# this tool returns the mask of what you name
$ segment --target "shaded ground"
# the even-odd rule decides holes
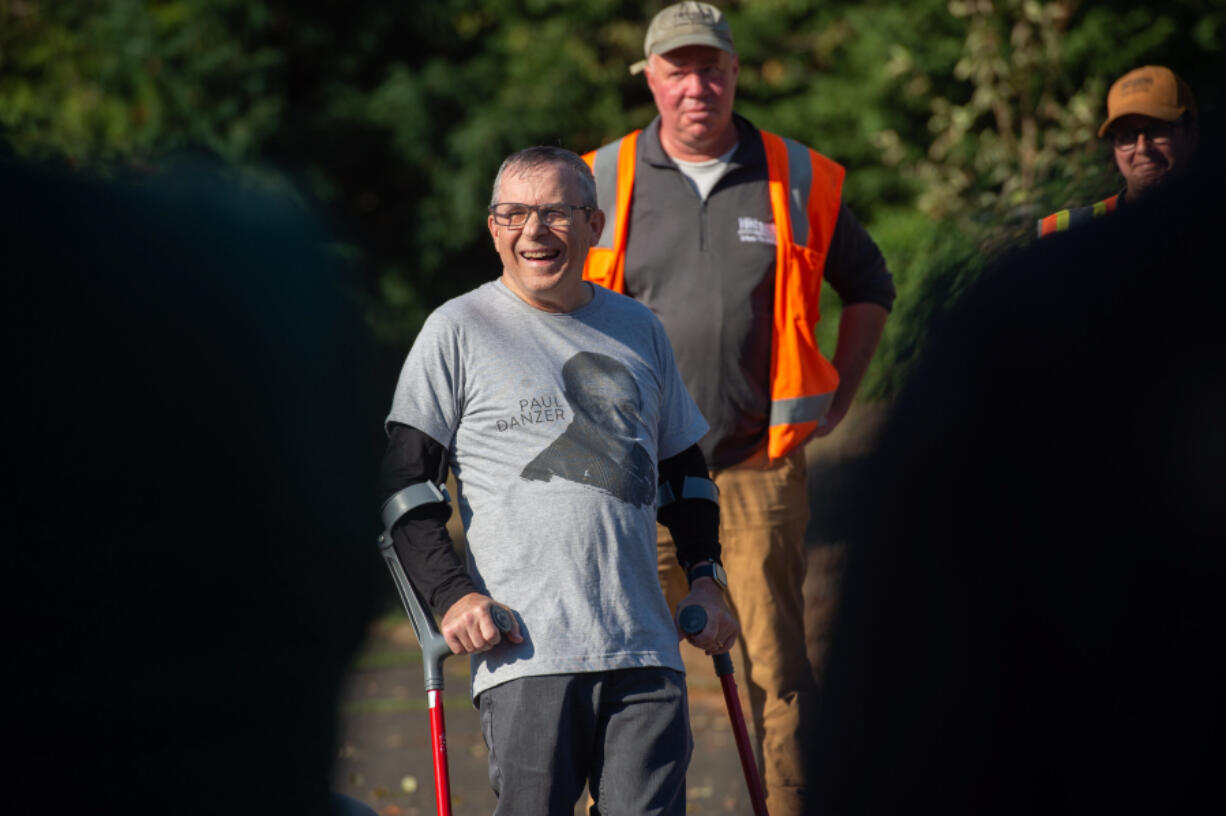
[[[434,789],[420,655],[410,623],[400,614],[376,622],[347,680],[340,715],[340,747],[333,788],[368,804],[383,816],[427,816],[434,813]],[[686,663],[695,751],[687,779],[688,812],[694,814],[746,814],[750,812],[745,786],[720,687],[708,657],[684,643],[681,650]],[[496,804],[487,779],[486,752],[476,711],[468,699],[468,661],[459,658],[446,661],[445,707],[454,816],[488,816]],[[834,598],[833,574],[840,552],[832,546],[812,546],[806,586],[806,626],[810,656],[819,667]],[[875,418],[863,412],[850,416],[845,428],[809,446],[810,467],[815,476],[828,473],[831,466],[860,449]],[[743,687],[743,672],[738,662],[735,676]],[[748,714],[748,704],[742,692],[742,704]]]

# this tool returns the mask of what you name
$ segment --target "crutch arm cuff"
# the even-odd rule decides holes
[[[429,481],[424,481],[406,487],[391,495],[382,505],[381,516],[384,528],[391,529],[405,516],[415,509],[424,505],[437,503],[450,504],[450,497],[445,486],[438,486]]]
[[[658,493],[665,497],[657,500],[657,520],[669,530],[676,545],[678,559],[684,564],[692,564],[708,559],[717,561],[720,557],[718,488],[708,476],[705,458],[696,444],[674,456],[661,461]]]

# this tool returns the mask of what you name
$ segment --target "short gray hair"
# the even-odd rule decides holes
[[[586,162],[578,154],[564,148],[551,146],[533,146],[513,153],[502,162],[494,181],[490,206],[497,204],[503,177],[509,172],[517,174],[547,166],[561,166],[569,169],[579,183],[583,205],[593,208],[598,207],[594,177]]]

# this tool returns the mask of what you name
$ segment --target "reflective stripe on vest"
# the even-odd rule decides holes
[[[584,270],[584,277],[613,291],[624,292],[624,267],[630,204],[632,196],[637,140],[640,130],[636,130],[619,139],[583,156],[595,176],[598,206],[605,211],[606,224],[598,243],[589,251]],[[609,201],[615,202],[611,212],[608,206]]]
[[[784,456],[808,437],[828,411],[838,384],[838,373],[817,347],[815,325],[820,318],[819,306],[822,272],[839,211],[844,170],[840,165],[795,141],[760,130],[766,155],[769,198],[776,227],[776,273],[772,332],[771,401],[769,415],[768,452],[771,459]],[[596,178],[598,203],[607,215],[606,233],[589,253],[583,274],[586,279],[624,293],[624,268],[639,130],[583,156]]]
[[[1116,194],[1091,206],[1062,210],[1047,216],[1039,220],[1037,226],[1038,237],[1042,237],[1088,223],[1097,217],[1113,212],[1117,206],[1119,195]]]

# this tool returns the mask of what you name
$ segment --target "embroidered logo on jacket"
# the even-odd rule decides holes
[[[738,236],[741,242],[753,242],[767,244],[774,246],[777,242],[775,223],[769,223],[750,217],[738,217]]]

